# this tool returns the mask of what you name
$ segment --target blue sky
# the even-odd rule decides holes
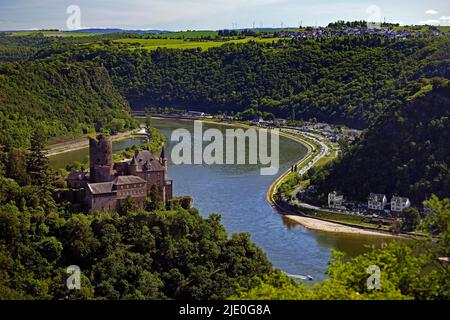
[[[373,17],[403,24],[429,24],[450,25],[450,0],[409,0],[405,1],[387,0],[242,0],[78,0],[0,0],[0,30],[9,30],[50,28],[67,29],[66,22],[70,15],[66,13],[68,5],[78,5],[81,11],[81,28],[112,27],[134,29],[158,29],[171,30],[236,28],[262,27],[298,26],[301,20],[303,25],[325,25],[332,21],[341,20],[369,20]]]

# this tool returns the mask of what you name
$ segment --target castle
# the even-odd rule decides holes
[[[139,208],[143,207],[148,196],[157,194],[160,200],[166,203],[172,198],[173,184],[172,180],[168,180],[167,172],[168,166],[167,159],[165,155],[164,146],[159,158],[155,158],[149,150],[136,151],[131,161],[126,161],[117,163],[113,163],[112,140],[110,136],[103,135],[99,135],[95,138],[89,138],[90,171],[72,171],[66,179],[68,187],[74,189],[85,189],[85,195],[84,204],[89,212],[104,211],[112,211],[117,209],[121,201],[129,197],[133,198]]]

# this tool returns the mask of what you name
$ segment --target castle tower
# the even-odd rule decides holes
[[[95,138],[90,138],[89,141],[90,170],[90,182],[94,183],[101,182],[107,182],[113,180],[113,175],[112,168],[113,170],[112,151],[112,140],[110,136],[104,135],[99,135]]]
[[[159,160],[161,165],[163,165],[166,169],[167,171],[167,159],[165,155],[165,148],[163,145]]]
[[[132,175],[136,175],[137,173],[138,166],[139,164],[137,159],[139,152],[136,150],[131,162],[129,165],[128,169],[130,174]]]

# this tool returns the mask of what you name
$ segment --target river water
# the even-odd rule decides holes
[[[350,256],[355,256],[368,250],[369,245],[379,246],[388,239],[370,236],[336,234],[309,230],[284,218],[271,208],[265,198],[265,194],[271,184],[277,176],[260,176],[260,167],[255,165],[174,165],[170,160],[171,149],[176,142],[170,142],[171,133],[174,129],[183,128],[193,132],[193,122],[187,121],[153,119],[153,125],[161,131],[167,138],[166,154],[169,158],[169,176],[174,182],[174,195],[189,195],[193,197],[195,206],[205,218],[212,213],[221,213],[222,221],[229,233],[244,232],[250,233],[253,240],[259,247],[263,249],[274,266],[290,274],[311,275],[317,280],[326,278],[327,265],[330,259],[332,249],[346,252]],[[304,146],[287,138],[280,137],[280,174],[308,152]],[[74,161],[81,161],[86,160],[88,149],[80,149],[51,157],[50,161],[53,167],[63,167]],[[139,144],[142,140],[135,138],[114,143],[114,150],[118,152],[133,144]],[[216,124],[203,124],[204,129],[217,128],[223,132],[227,127]]]

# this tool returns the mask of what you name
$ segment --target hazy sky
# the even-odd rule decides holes
[[[341,20],[365,20],[372,21],[377,19],[404,24],[431,24],[450,25],[450,0],[378,0],[217,0],[69,0],[0,0],[0,30],[8,30],[50,28],[67,29],[67,21],[70,15],[66,9],[71,5],[77,5],[81,12],[81,28],[106,27],[137,29],[159,29],[172,30],[237,28],[262,27],[298,26],[302,20],[303,25],[325,25],[332,21]]]

